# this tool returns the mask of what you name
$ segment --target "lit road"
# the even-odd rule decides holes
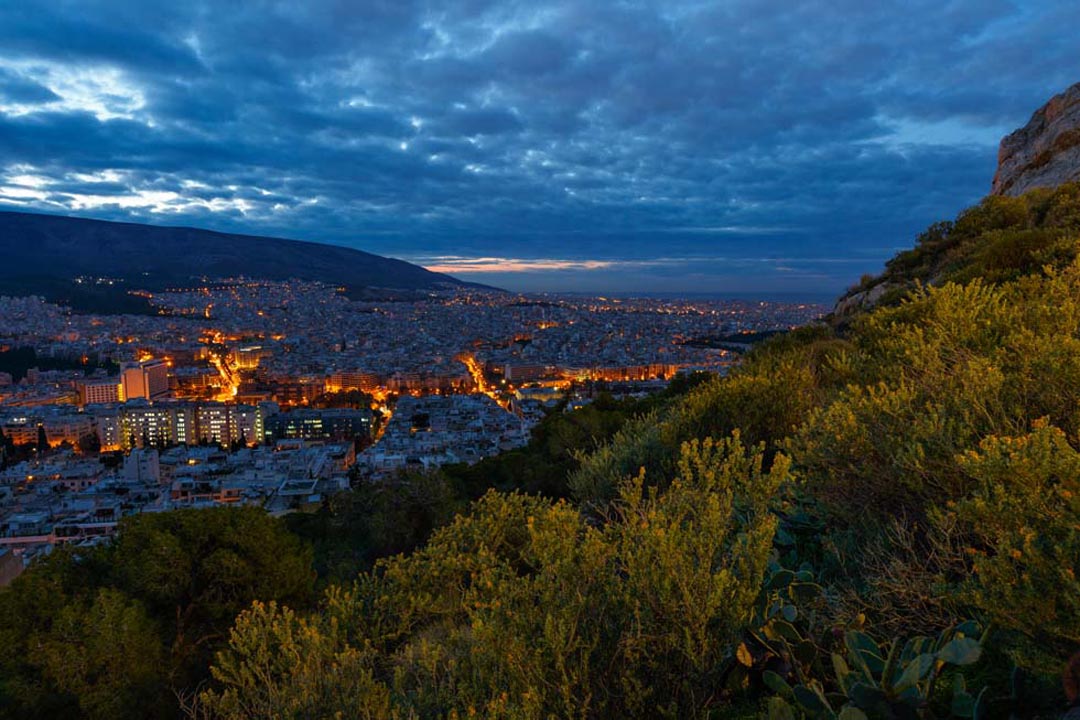
[[[227,360],[223,360],[218,355],[211,355],[210,360],[217,370],[223,381],[224,385],[222,391],[217,398],[218,401],[228,401],[234,399],[237,394],[239,384],[234,372],[229,366]]]
[[[478,392],[485,394],[489,396],[505,409],[509,409],[509,403],[503,400],[495,389],[488,384],[484,375],[483,369],[472,354],[468,353],[463,353],[456,358],[465,365],[476,386]]]

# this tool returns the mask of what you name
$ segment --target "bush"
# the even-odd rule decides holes
[[[498,717],[702,716],[722,700],[717,691],[737,640],[751,619],[769,558],[776,519],[768,510],[769,499],[787,475],[787,459],[779,456],[768,473],[762,470],[762,448],[745,449],[737,436],[724,441],[691,442],[681,449],[675,477],[663,491],[646,489],[641,475],[620,482],[609,523],[595,528],[568,504],[516,494],[489,493],[413,555],[388,559],[346,591],[330,590],[323,613],[300,621],[291,612],[259,605],[244,615],[214,670],[220,688],[204,695],[205,706],[223,718],[254,717],[267,706],[322,715],[384,712],[386,695],[398,716],[464,716],[473,713]],[[351,684],[331,683],[332,693],[319,680],[339,673],[346,658],[357,675]],[[302,653],[304,661],[290,668],[279,658]]]

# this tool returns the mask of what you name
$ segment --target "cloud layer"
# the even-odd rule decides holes
[[[932,221],[950,216],[988,191],[998,140],[1053,94],[1080,79],[1080,46],[1068,29],[1080,25],[1080,5],[1070,2],[1013,3],[993,0],[813,1],[516,2],[400,0],[220,3],[73,0],[0,4],[0,206],[303,238],[344,244],[421,262],[465,277],[524,289],[725,292],[837,292],[880,263]]]

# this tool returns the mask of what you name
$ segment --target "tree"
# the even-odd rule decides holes
[[[4,433],[2,426],[0,426],[0,468],[6,467],[9,458],[15,450],[14,442]]]
[[[321,580],[332,582],[351,582],[359,572],[368,571],[379,558],[412,551],[423,544],[435,530],[451,522],[456,514],[466,508],[467,501],[455,480],[440,470],[429,472],[412,472],[403,474],[390,483],[355,482],[353,490],[330,496],[316,514],[293,513],[286,516],[285,521],[290,530],[314,546],[315,564]]]
[[[146,717],[155,700],[162,694],[165,679],[162,674],[163,651],[157,627],[142,605],[117,589],[101,588],[88,608],[77,601],[64,606],[55,619],[53,626],[44,634],[39,653],[45,676],[53,680],[58,690],[77,698],[80,710],[90,719],[133,718]]]
[[[45,429],[43,424],[39,424],[37,430],[37,438],[36,447],[39,453],[45,453],[50,447]]]
[[[163,624],[170,639],[170,682],[180,688],[202,677],[214,648],[224,641],[226,631],[235,615],[253,600],[280,600],[301,605],[309,601],[315,577],[311,569],[311,552],[259,507],[186,510],[157,514],[142,514],[126,519],[115,544],[114,571],[117,581],[144,602],[155,618],[168,618]]]
[[[60,548],[25,572],[0,594],[0,687],[0,718],[47,717],[82,718],[130,717],[170,718],[178,715],[175,692],[190,692],[207,679],[211,657],[223,646],[234,618],[254,600],[287,602],[305,608],[312,598],[311,551],[260,508],[215,508],[134,515],[123,520],[115,543],[94,548]]]
[[[78,439],[77,447],[80,453],[85,454],[98,454],[101,449],[101,443],[96,433],[91,432],[83,435]]]

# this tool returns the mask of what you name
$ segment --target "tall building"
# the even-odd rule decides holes
[[[168,366],[164,360],[148,360],[149,361],[123,363],[121,369],[122,400],[128,400],[142,398],[150,400],[165,396],[168,392]]]
[[[228,445],[232,442],[230,423],[230,407],[223,404],[207,404],[198,406],[196,413],[196,419],[198,431],[198,438],[203,441]]]
[[[98,408],[88,411],[91,415],[100,442],[103,450],[116,450],[121,449],[123,442],[123,427],[119,408],[114,407]]]
[[[249,445],[261,443],[264,437],[264,424],[262,410],[256,406],[239,404],[231,407],[230,428],[231,442],[242,441]]]

